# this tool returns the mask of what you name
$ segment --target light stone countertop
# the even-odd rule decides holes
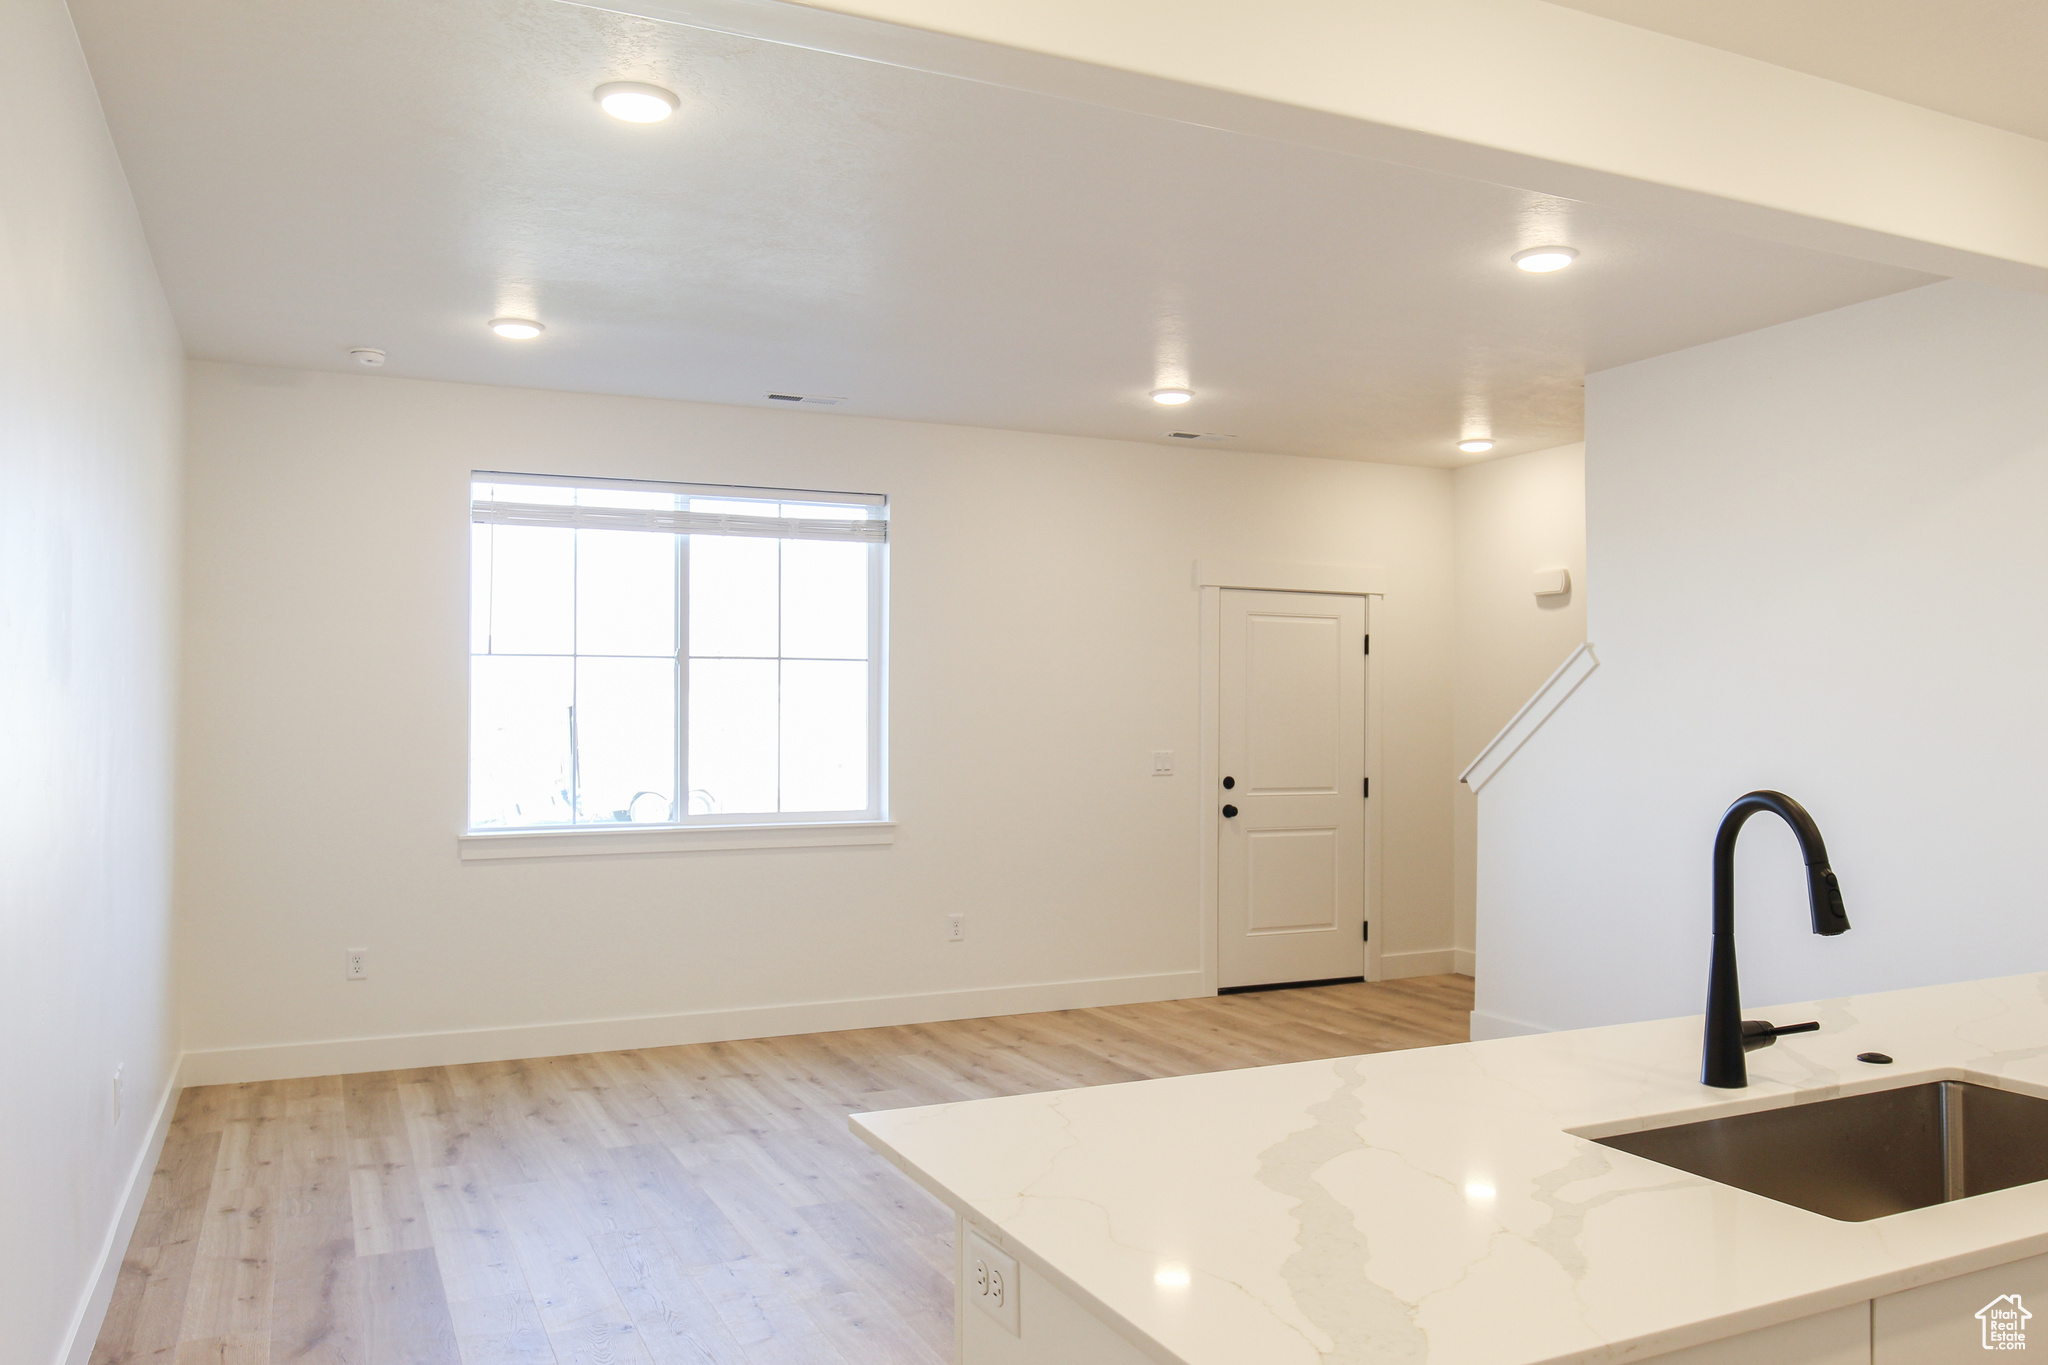
[[[1660,1021],[856,1115],[853,1130],[962,1216],[1001,1232],[1004,1244],[1160,1361],[1176,1365],[1330,1365],[1334,1361],[1490,1365],[1637,1360],[2048,1251],[2048,1181],[1859,1223],[1837,1221],[1588,1142],[1585,1138],[1939,1079],[1965,1079],[2048,1097],[2048,975],[2031,975],[1785,1006],[1749,1006],[1746,1017],[1823,1023],[1749,1055],[1750,1087],[1722,1092],[1699,1085],[1700,1017]],[[1894,1066],[1858,1063],[1856,1053],[1889,1052]]]

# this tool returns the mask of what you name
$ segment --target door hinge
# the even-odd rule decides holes
[[[1370,652],[1370,635],[1364,636],[1364,646],[1363,653],[1369,656]]]
[[[1362,941],[1369,942],[1369,921],[1362,921]]]
[[[1369,777],[1362,780],[1362,796],[1369,799]]]

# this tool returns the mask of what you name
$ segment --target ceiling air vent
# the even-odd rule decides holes
[[[1219,433],[1203,433],[1180,431],[1171,431],[1164,434],[1169,438],[1192,441],[1218,441],[1236,439],[1235,434]]]
[[[780,393],[769,393],[765,395],[768,400],[786,403],[816,406],[835,406],[843,403],[847,400],[842,396],[815,396]]]

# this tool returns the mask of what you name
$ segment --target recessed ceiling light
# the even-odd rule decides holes
[[[1534,273],[1547,273],[1563,269],[1572,264],[1578,253],[1574,248],[1553,245],[1529,248],[1515,253],[1510,259],[1523,271]]]
[[[527,319],[503,317],[491,320],[488,325],[491,330],[500,337],[511,339],[531,339],[540,335],[545,329],[541,323]]]
[[[671,116],[679,107],[679,97],[662,87],[640,82],[611,82],[595,88],[594,98],[608,114],[623,121],[642,124],[658,122]]]
[[[1459,451],[1472,454],[1483,453],[1494,448],[1495,442],[1489,439],[1471,439],[1458,442]]]
[[[1151,391],[1150,396],[1155,403],[1171,406],[1184,404],[1190,402],[1194,396],[1191,390],[1181,387],[1165,387]]]

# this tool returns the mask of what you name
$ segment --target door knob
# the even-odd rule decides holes
[[[1225,804],[1220,811],[1225,818],[1233,818],[1237,816],[1238,812],[1238,808],[1234,805]]]
[[[1222,780],[1222,787],[1227,790],[1234,788],[1235,784],[1235,780],[1233,776],[1225,776]]]

